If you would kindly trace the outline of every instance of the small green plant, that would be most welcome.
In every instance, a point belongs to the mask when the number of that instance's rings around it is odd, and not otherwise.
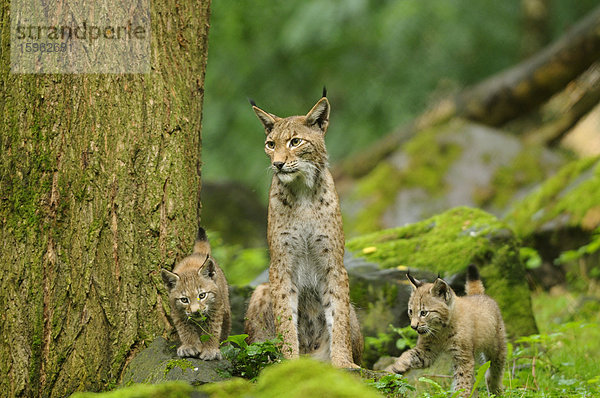
[[[200,337],[201,342],[205,342],[209,340],[212,336],[205,328],[207,319],[206,315],[202,315],[199,319],[195,319],[191,317],[188,316],[188,321],[192,322],[193,323],[200,328],[200,329],[203,333]]]
[[[223,357],[229,360],[232,365],[231,376],[236,376],[246,378],[254,381],[263,368],[273,363],[279,363],[282,359],[281,346],[283,342],[282,338],[280,337],[262,342],[257,342],[250,344],[246,343],[247,334],[231,335],[222,344],[221,350]]]
[[[406,382],[402,375],[394,374],[390,374],[384,376],[377,380],[367,380],[366,384],[376,389],[387,397],[391,397],[393,398],[400,397],[404,397],[410,391],[415,391],[415,388]]]

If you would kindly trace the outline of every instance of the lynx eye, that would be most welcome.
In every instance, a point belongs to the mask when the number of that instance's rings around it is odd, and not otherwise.
[[[422,310],[420,312],[420,316],[423,317],[425,317],[428,313],[428,311]]]
[[[180,300],[180,302],[184,304],[189,304],[189,299],[186,297],[182,297],[178,299]]]
[[[273,150],[275,146],[275,142],[273,141],[267,141],[265,144],[266,148]]]
[[[203,292],[199,294],[198,298],[199,300],[203,300],[205,299],[207,294],[206,292]]]
[[[304,141],[300,138],[295,137],[297,138],[292,138],[289,142],[289,147],[291,148],[299,146],[299,145]]]
[[[408,315],[411,316],[412,316],[413,311],[411,310],[413,309],[409,309],[408,311]]]

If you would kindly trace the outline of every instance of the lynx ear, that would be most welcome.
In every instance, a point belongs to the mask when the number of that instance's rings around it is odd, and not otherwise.
[[[206,259],[202,266],[201,267],[198,272],[199,275],[212,279],[214,278],[215,272],[215,264],[212,258],[208,255],[207,255]]]
[[[175,286],[179,280],[180,279],[178,275],[165,269],[161,269],[161,275],[166,289],[170,292]]]
[[[316,126],[325,134],[327,130],[328,125],[329,121],[330,105],[326,97],[320,99],[308,113],[306,116],[306,123],[309,127]]]
[[[255,113],[263,125],[265,129],[265,134],[269,134],[273,128],[275,121],[279,118],[271,114],[266,112],[259,108],[253,100],[249,100]]]
[[[414,287],[415,289],[423,285],[423,282],[417,280],[410,275],[408,271],[406,275],[406,276]]]
[[[433,284],[431,291],[432,295],[435,296],[442,298],[445,301],[449,301],[449,300],[451,296],[451,289],[449,285],[442,279],[438,277]]]

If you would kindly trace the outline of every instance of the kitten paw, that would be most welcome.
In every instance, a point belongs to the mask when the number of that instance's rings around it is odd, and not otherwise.
[[[196,357],[200,352],[197,348],[191,345],[187,345],[185,344],[180,346],[177,350],[177,355],[180,357]]]
[[[200,353],[198,357],[203,360],[220,360],[222,359],[222,355],[219,349],[217,348],[213,348],[211,349],[205,349],[201,352]]]

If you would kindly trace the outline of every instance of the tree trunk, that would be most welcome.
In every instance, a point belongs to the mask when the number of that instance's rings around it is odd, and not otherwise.
[[[0,7],[1,46],[0,71],[0,255],[2,266],[0,289],[0,391],[9,396],[65,396],[76,390],[100,390],[117,381],[126,363],[147,341],[170,330],[160,274],[160,266],[169,267],[191,250],[199,218],[201,119],[210,1],[151,1],[152,45],[152,73],[132,75],[10,75],[9,44],[10,8],[6,1]]]

